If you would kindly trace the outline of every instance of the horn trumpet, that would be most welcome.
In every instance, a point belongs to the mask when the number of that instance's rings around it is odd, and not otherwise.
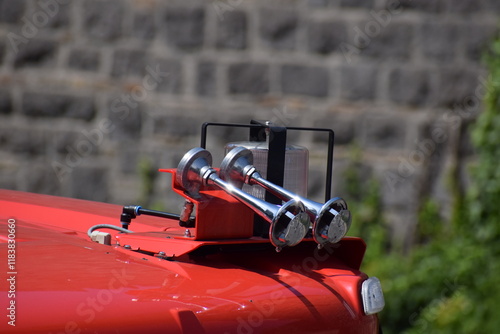
[[[210,152],[201,148],[193,148],[184,155],[177,168],[176,179],[179,184],[192,195],[196,195],[201,186],[211,185],[215,185],[222,189],[246,205],[271,224],[269,232],[270,241],[276,247],[277,252],[286,246],[293,246],[299,243],[305,236],[309,230],[310,222],[310,218],[305,211],[304,203],[296,199],[292,199],[281,206],[276,205],[266,202],[248,194],[240,189],[223,180],[217,175],[216,170],[211,167],[212,159]]]
[[[251,151],[243,147],[235,147],[227,154],[222,162],[219,173],[222,180],[232,180],[236,186],[240,187],[244,184],[252,185],[257,184],[277,196],[283,200],[289,200],[293,199],[298,200],[303,203],[310,218],[313,223],[313,237],[320,248],[329,243],[337,243],[347,232],[351,223],[351,215],[346,203],[342,198],[336,197],[323,204],[299,196],[264,179],[253,165],[253,156]]]

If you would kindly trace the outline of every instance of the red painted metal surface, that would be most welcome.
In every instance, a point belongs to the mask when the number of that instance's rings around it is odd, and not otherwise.
[[[200,189],[200,197],[196,198],[188,195],[176,181],[176,169],[159,169],[160,172],[172,173],[172,189],[177,193],[196,205],[196,214],[197,220],[195,228],[191,229],[191,234],[194,240],[204,240],[234,238],[248,238],[252,236],[253,232],[253,220],[254,214],[252,210],[232,196],[224,191],[214,186],[205,186]]]
[[[361,283],[367,276],[358,270],[366,247],[359,238],[345,238],[338,244],[318,251],[315,242],[306,241],[277,253],[267,240],[256,238],[233,238],[198,240],[183,237],[184,230],[173,220],[140,216],[129,227],[135,234],[119,234],[111,230],[103,230],[112,234],[116,243],[110,246],[90,242],[86,232],[92,225],[111,224],[119,226],[120,206],[42,195],[0,190],[0,258],[4,267],[0,295],[0,333],[377,333],[378,317],[364,315],[359,292]],[[9,248],[9,222],[15,221],[15,275],[7,274],[7,256]],[[5,281],[14,275],[15,313],[15,327],[8,324],[9,290],[13,288]],[[163,250],[170,259],[151,256]],[[125,244],[133,249],[124,249]]]

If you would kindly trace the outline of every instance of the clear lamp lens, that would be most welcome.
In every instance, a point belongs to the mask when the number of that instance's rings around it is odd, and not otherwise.
[[[308,174],[309,156],[308,150],[304,147],[293,145],[287,145],[285,153],[285,161],[284,180],[283,187],[288,190],[302,197],[307,197]],[[268,142],[236,142],[225,145],[225,155],[233,148],[239,146],[245,147],[251,151],[253,156],[253,164],[262,176],[263,178],[267,178],[267,162],[269,150]],[[248,185],[244,185],[242,190],[260,199],[265,199],[265,190],[261,187],[257,187]]]
[[[362,283],[361,292],[364,310],[365,314],[369,315],[377,313],[383,310],[385,304],[384,297],[381,284],[378,278],[374,277],[370,277]]]

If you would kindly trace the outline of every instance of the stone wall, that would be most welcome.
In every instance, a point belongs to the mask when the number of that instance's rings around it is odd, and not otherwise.
[[[0,187],[124,204],[145,203],[179,211],[178,197],[169,190],[170,176],[154,172],[158,168],[173,168],[189,148],[199,145],[200,126],[204,122],[248,122],[252,119],[267,119],[281,125],[332,128],[336,134],[334,195],[343,195],[343,176],[353,146],[361,147],[363,176],[380,180],[385,214],[397,238],[411,238],[416,212],[425,198],[431,197],[443,205],[443,215],[449,211],[450,195],[446,180],[451,175],[466,185],[465,167],[472,154],[467,137],[467,125],[478,111],[486,77],[480,62],[481,52],[495,34],[500,12],[500,3],[495,0],[426,1],[338,0],[217,0],[211,1],[109,0],[50,0],[28,1],[0,0]],[[310,197],[321,201],[324,137],[302,134],[293,139],[311,149]],[[238,131],[216,130],[209,141],[209,147],[220,160],[220,148],[227,140],[238,139]],[[456,165],[459,173],[450,174]]]

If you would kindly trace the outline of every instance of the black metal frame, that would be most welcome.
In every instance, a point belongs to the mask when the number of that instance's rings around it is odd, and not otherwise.
[[[250,128],[249,141],[264,141],[266,137],[265,130],[269,130],[269,150],[267,168],[267,174],[266,178],[271,182],[279,186],[283,186],[284,169],[286,146],[287,130],[301,131],[324,132],[328,133],[328,144],[325,191],[325,202],[331,198],[332,177],[333,167],[334,130],[323,128],[295,127],[288,127],[276,126],[263,121],[252,120],[250,124],[207,122],[202,124],[201,133],[201,141],[200,146],[206,150],[207,127],[211,126],[234,127]],[[266,201],[273,203],[281,203],[281,201],[271,194],[266,191]]]

